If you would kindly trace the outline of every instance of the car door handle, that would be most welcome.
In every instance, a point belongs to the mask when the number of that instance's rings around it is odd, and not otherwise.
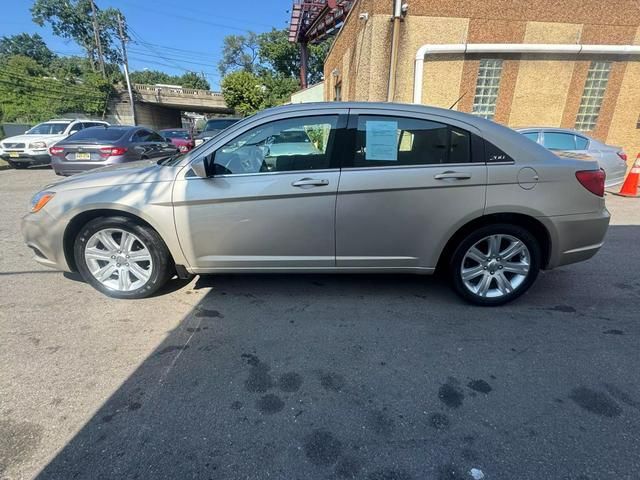
[[[329,179],[320,179],[304,178],[299,180],[292,183],[291,185],[295,187],[302,187],[325,186],[329,185]]]
[[[469,173],[458,172],[452,171],[445,171],[445,172],[435,175],[433,179],[440,180],[449,180],[447,179],[458,180],[469,179],[473,176]]]

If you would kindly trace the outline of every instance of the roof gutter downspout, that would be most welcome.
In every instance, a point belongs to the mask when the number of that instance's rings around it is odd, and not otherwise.
[[[400,32],[400,28],[402,13],[402,0],[393,0],[393,15],[392,19],[393,21],[392,34],[391,49],[389,73],[389,77],[387,97],[387,102],[393,102],[395,96],[396,82],[396,78]]]
[[[546,54],[596,54],[625,55],[640,54],[640,45],[590,45],[568,44],[426,44],[419,48],[416,54],[415,61],[414,92],[413,103],[418,104],[422,103],[422,96],[424,69],[424,63],[426,55],[441,54],[489,53],[523,53]]]

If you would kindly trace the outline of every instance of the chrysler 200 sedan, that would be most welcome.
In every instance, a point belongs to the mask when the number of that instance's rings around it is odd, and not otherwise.
[[[87,282],[107,295],[119,298],[139,298],[151,295],[172,277],[233,272],[350,272],[364,273],[405,272],[430,275],[438,270],[446,272],[455,291],[466,300],[481,305],[499,305],[518,297],[532,285],[539,271],[589,259],[601,248],[610,221],[604,200],[605,175],[595,160],[558,156],[516,132],[489,121],[458,112],[413,105],[358,103],[330,103],[286,106],[267,110],[240,122],[185,155],[177,155],[160,162],[144,161],[107,167],[48,186],[33,198],[30,213],[23,218],[23,235],[39,263],[67,271],[78,271]],[[301,149],[290,138],[303,132],[314,148]]]

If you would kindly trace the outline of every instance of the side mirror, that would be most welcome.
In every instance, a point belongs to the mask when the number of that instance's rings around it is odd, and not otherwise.
[[[201,178],[208,178],[208,176],[205,163],[204,158],[199,158],[195,160],[195,161],[191,163],[191,168],[196,175]]]

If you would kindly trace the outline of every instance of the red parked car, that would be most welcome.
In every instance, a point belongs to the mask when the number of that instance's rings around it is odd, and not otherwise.
[[[186,129],[166,129],[158,131],[161,135],[176,146],[178,147],[181,153],[185,153],[193,149],[195,145],[194,140],[190,132]]]

